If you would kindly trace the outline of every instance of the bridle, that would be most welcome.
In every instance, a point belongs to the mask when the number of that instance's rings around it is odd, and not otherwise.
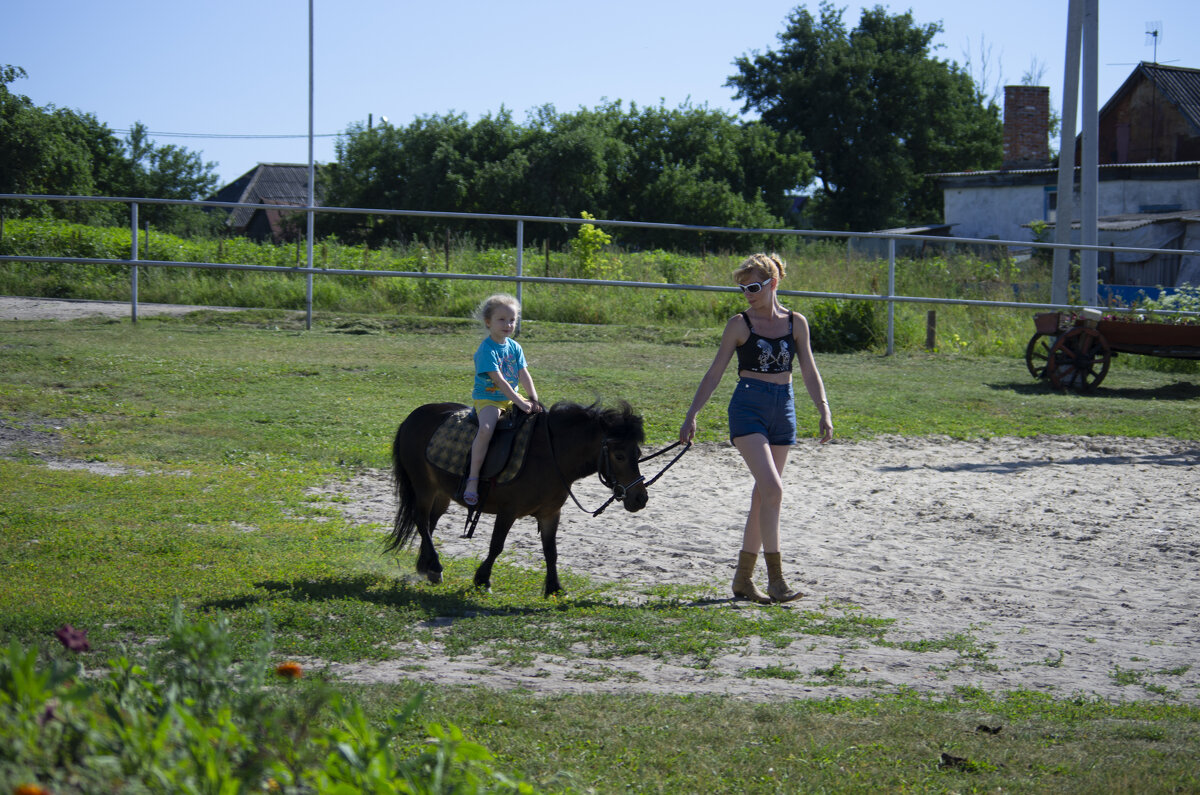
[[[568,494],[579,509],[595,517],[602,513],[615,501],[625,499],[630,489],[639,484],[643,484],[647,489],[654,483],[690,449],[691,442],[686,443],[683,449],[652,478],[647,482],[643,474],[627,484],[619,484],[612,472],[609,450],[610,438],[605,438],[602,443],[597,463],[597,473],[600,483],[612,492],[608,499],[598,508],[590,512],[579,502],[559,468],[552,440],[549,446],[554,467],[562,483],[567,489]],[[685,443],[678,441],[654,453],[639,458],[637,462],[639,464],[657,457]],[[547,421],[546,432],[549,441],[549,430]]]

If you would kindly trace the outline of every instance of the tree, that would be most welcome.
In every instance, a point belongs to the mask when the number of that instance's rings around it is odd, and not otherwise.
[[[326,202],[345,206],[569,217],[588,212],[599,218],[763,228],[779,227],[790,204],[786,194],[812,179],[811,156],[802,151],[799,135],[781,134],[757,122],[744,123],[722,112],[685,105],[678,108],[625,106],[619,101],[563,114],[548,105],[533,111],[525,125],[517,125],[505,109],[470,124],[460,115],[420,117],[406,128],[353,126],[339,142],[336,161],[323,171]],[[331,220],[340,235],[378,240],[423,234],[439,222],[405,218],[382,222],[362,215]],[[622,229],[612,231],[624,245],[696,247],[714,242],[692,233]],[[512,225],[475,226],[489,242],[512,241]],[[563,244],[576,228],[545,228],[544,235]]]
[[[92,166],[92,153],[88,146],[93,136],[81,133],[92,131],[95,120],[69,111],[39,108],[26,96],[12,92],[7,85],[27,75],[24,69],[10,65],[0,66],[0,193],[55,194],[92,194],[95,185]],[[19,214],[49,215],[57,210],[77,216],[80,210],[87,208],[55,206],[45,202],[18,202],[16,209]]]
[[[173,145],[157,146],[149,140],[145,126],[136,121],[124,142],[92,114],[52,106],[38,107],[28,97],[10,92],[8,85],[26,75],[24,68],[0,65],[0,193],[120,196],[173,199],[200,199],[216,188],[215,164],[203,162],[198,154]],[[107,204],[24,201],[16,206],[17,214],[51,216],[98,223],[119,223],[128,216],[124,206]],[[216,219],[194,207],[145,205],[138,217],[161,228],[186,229],[211,228]]]
[[[941,24],[916,25],[910,13],[890,16],[881,5],[863,11],[858,27],[848,31],[842,20],[843,11],[822,1],[819,21],[807,9],[798,8],[790,14],[777,51],[740,57],[734,62],[739,72],[726,82],[745,103],[743,111],[758,110],[764,123],[782,133],[799,133],[813,154],[818,184],[813,203],[816,221],[826,228],[868,230],[930,220],[941,216],[941,199],[928,173],[997,167],[1002,160],[1002,132],[999,107],[985,99],[966,70],[931,56],[931,43]]]
[[[175,145],[156,146],[149,138],[145,125],[135,121],[122,145],[118,147],[119,157],[108,174],[98,175],[100,183],[109,195],[166,199],[200,199],[212,193],[218,185],[214,163],[202,161],[200,154]],[[146,204],[139,208],[139,219],[158,227],[182,231],[211,230],[219,219],[195,206]]]

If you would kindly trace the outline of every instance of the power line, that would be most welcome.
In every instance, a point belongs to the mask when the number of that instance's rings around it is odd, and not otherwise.
[[[161,138],[284,138],[307,138],[306,132],[299,135],[278,136],[258,135],[234,135],[234,133],[212,132],[157,132],[153,130],[146,130],[145,135]],[[335,138],[344,134],[340,132],[321,132],[313,134],[313,138]],[[119,135],[127,135],[133,130],[112,130]]]

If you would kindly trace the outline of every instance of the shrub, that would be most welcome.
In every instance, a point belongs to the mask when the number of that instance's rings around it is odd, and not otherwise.
[[[305,686],[298,663],[269,664],[270,635],[246,658],[238,663],[225,620],[187,622],[177,601],[167,640],[158,654],[142,665],[123,658],[110,661],[106,677],[83,679],[81,667],[60,659],[40,664],[38,651],[22,649],[14,640],[0,659],[0,792],[72,791],[235,792],[242,791],[424,793],[475,792],[534,792],[529,785],[492,769],[493,756],[452,725],[429,724],[415,734],[411,723],[422,700],[416,696],[381,726],[371,724],[363,710],[320,683]]]
[[[813,350],[826,353],[843,353],[868,350],[884,338],[884,325],[878,309],[873,303],[865,301],[854,302],[837,299],[829,299],[818,302],[807,316],[810,327],[810,339]]]

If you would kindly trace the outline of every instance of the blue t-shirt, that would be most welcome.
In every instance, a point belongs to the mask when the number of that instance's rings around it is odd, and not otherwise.
[[[488,335],[480,345],[474,356],[474,367],[475,373],[472,400],[508,400],[507,396],[497,387],[488,373],[498,371],[502,377],[515,391],[519,385],[518,373],[527,366],[521,346],[513,339],[507,337],[503,345],[497,343]]]

